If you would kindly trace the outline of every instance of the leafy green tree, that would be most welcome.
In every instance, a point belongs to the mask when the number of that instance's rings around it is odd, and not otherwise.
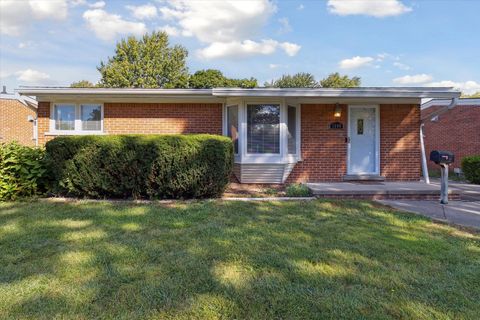
[[[231,87],[252,88],[257,87],[257,80],[253,78],[247,79],[230,79],[224,76],[222,72],[218,70],[212,69],[208,69],[206,70],[200,70],[191,75],[189,79],[189,87],[194,88],[204,88],[227,87]]]
[[[154,32],[150,34],[145,34],[140,40],[133,37],[129,37],[117,43],[114,56],[108,59],[106,63],[102,61],[97,69],[101,74],[100,86],[107,87],[162,88],[186,88],[188,85],[188,70],[186,64],[186,59],[188,55],[188,51],[182,46],[178,45],[170,46],[168,36],[165,32]]]
[[[461,97],[464,98],[480,98],[480,91],[475,93],[474,93],[470,95],[464,94],[463,93]]]
[[[337,72],[331,74],[327,77],[323,79],[319,82],[321,87],[330,88],[344,88],[359,87],[361,83],[361,79],[358,77],[354,77],[350,78],[346,75],[342,76]]]
[[[273,80],[264,84],[265,87],[286,88],[314,88],[319,86],[313,75],[309,73],[298,73],[293,75],[283,75],[281,78]]]
[[[70,87],[73,88],[92,88],[97,86],[93,84],[93,83],[87,80],[79,80],[81,81],[74,82],[70,84]]]

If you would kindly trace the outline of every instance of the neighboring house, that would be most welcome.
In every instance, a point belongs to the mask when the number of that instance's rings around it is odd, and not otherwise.
[[[5,88],[5,86],[0,94],[0,143],[15,141],[28,146],[36,146],[36,132],[35,124],[37,105],[36,100],[30,98],[7,93]]]
[[[425,119],[424,124],[425,148],[427,153],[427,157],[432,150],[444,150],[453,152],[455,155],[455,161],[451,167],[454,168],[460,168],[463,157],[471,155],[480,155],[480,98],[463,98],[458,100],[456,106],[437,116],[431,116],[446,108],[451,102],[450,100],[440,99],[433,99],[421,105],[422,119]],[[429,168],[439,167],[429,161]]]
[[[288,89],[266,88],[249,89],[227,88],[203,89],[118,89],[100,88],[86,89],[64,88],[25,88],[17,91],[22,95],[36,96],[38,101],[38,139],[40,144],[60,135],[95,134],[172,134],[199,133],[222,134],[232,137],[236,154],[234,172],[241,183],[267,183],[360,180],[416,181],[421,179],[420,118],[420,104],[422,98],[458,98],[461,93],[450,88],[410,88]]]

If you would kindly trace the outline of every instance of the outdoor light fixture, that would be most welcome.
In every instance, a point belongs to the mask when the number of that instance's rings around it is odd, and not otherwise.
[[[337,118],[341,117],[341,113],[342,109],[340,105],[337,102],[335,106],[334,117]]]

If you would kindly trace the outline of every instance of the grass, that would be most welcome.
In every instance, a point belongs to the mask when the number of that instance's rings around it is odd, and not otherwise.
[[[255,203],[210,201],[157,204],[94,203],[90,202],[66,203],[37,202],[0,204],[0,319],[34,318],[39,319],[113,319],[255,319],[394,318],[417,319],[476,319],[480,313],[480,235],[437,224],[418,216],[398,212],[367,202],[317,201],[307,202],[269,202]]]

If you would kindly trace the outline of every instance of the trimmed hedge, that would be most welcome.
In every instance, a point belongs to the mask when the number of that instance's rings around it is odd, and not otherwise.
[[[476,156],[472,156],[464,157],[462,160],[462,170],[464,174],[466,179],[472,183],[479,184],[480,184],[480,155],[474,155]]]
[[[98,198],[148,198],[153,199],[218,197],[223,193],[229,181],[233,166],[233,145],[228,137],[202,134],[200,135],[126,135],[58,137],[46,143],[47,158],[53,179],[51,189],[54,194],[72,196]]]
[[[31,197],[39,194],[43,188],[43,184],[46,170],[44,161],[45,153],[43,149],[24,146],[15,142],[5,143],[0,144],[0,201],[11,200],[15,200],[21,197]]]

